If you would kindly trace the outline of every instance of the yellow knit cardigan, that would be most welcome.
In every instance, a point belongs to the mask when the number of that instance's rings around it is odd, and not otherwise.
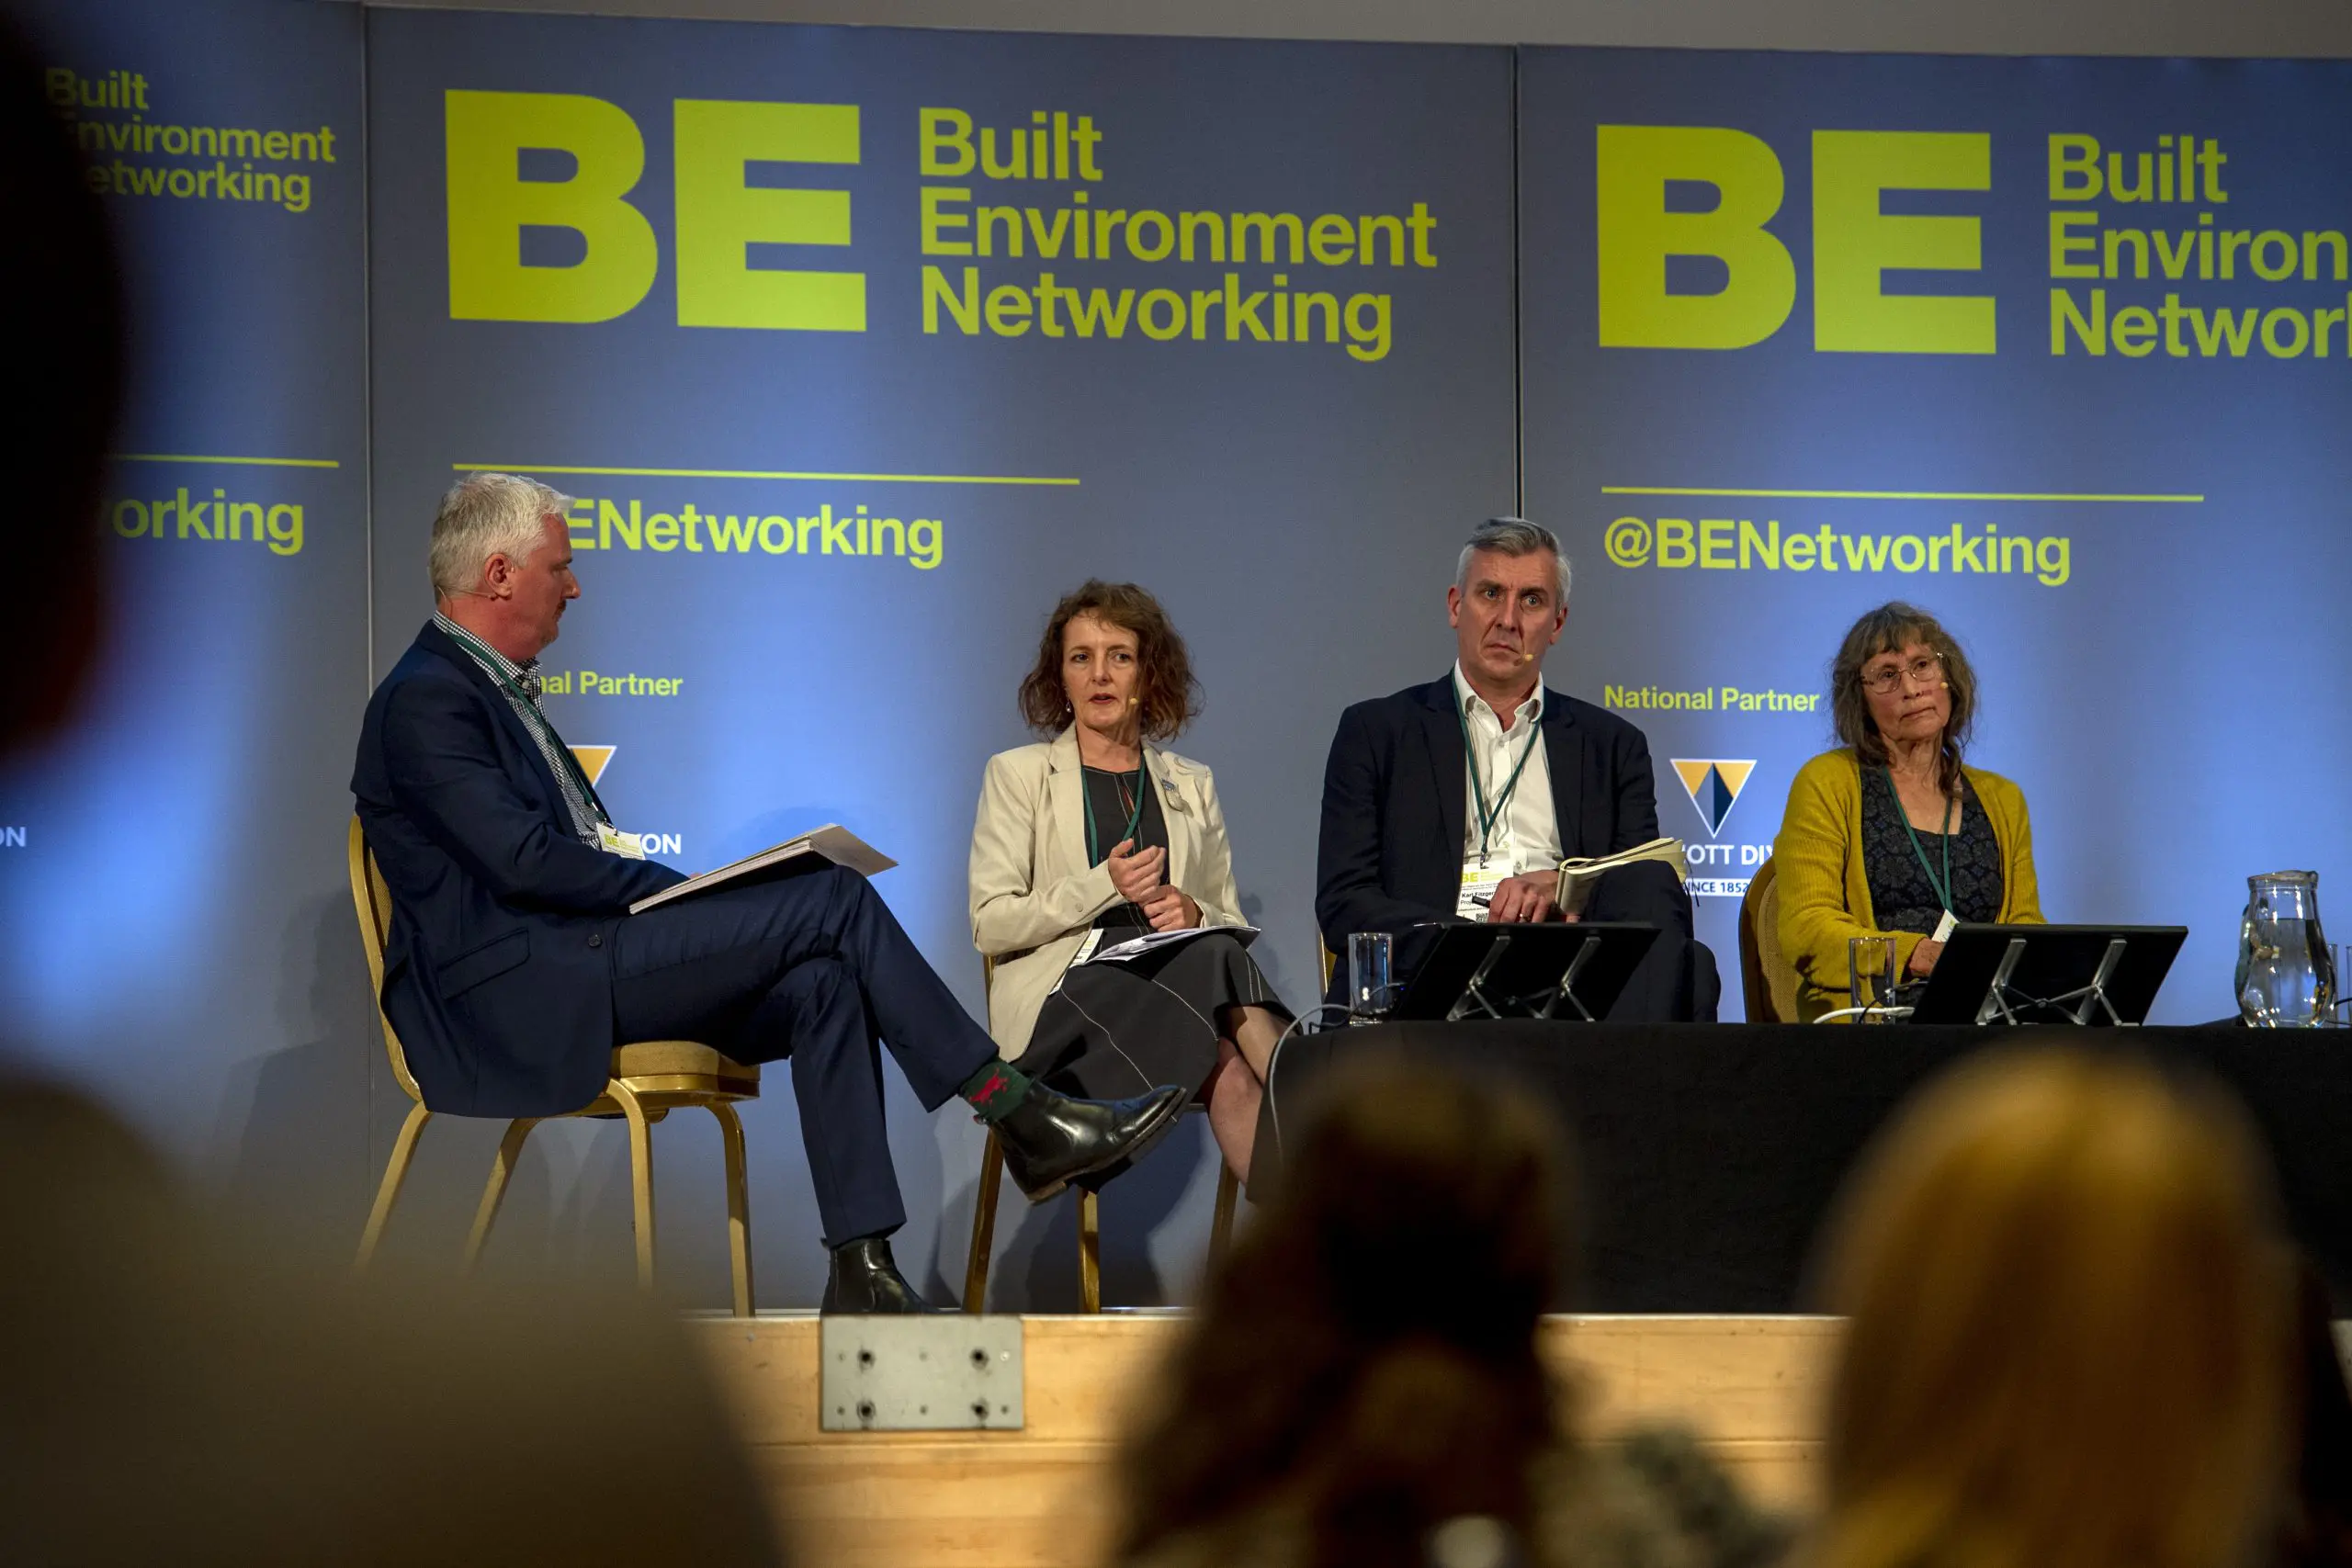
[[[1793,780],[1774,849],[1779,933],[1784,955],[1798,972],[1798,1017],[1804,1021],[1848,1003],[1850,987],[1848,942],[1855,936],[1894,936],[1899,971],[1907,965],[1921,934],[1876,930],[1861,849],[1861,779],[1859,759],[1849,747],[1817,755],[1801,768]],[[1972,767],[1962,769],[1974,801],[1980,803],[1995,831],[2003,863],[2002,923],[2041,923],[2027,807],[2020,789],[2005,777]]]

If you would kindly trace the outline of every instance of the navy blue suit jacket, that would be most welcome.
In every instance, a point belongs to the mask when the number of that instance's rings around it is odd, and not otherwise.
[[[614,1042],[611,964],[614,928],[631,902],[684,879],[671,867],[612,855],[579,840],[556,778],[490,675],[430,622],[373,694],[365,714],[352,786],[364,833],[393,897],[381,999],[430,1110],[499,1117],[546,1115],[579,1109],[603,1090]]]
[[[1316,912],[1326,947],[1344,959],[1346,935],[1360,931],[1402,931],[1418,923],[1455,919],[1466,813],[1465,754],[1451,672],[1437,682],[1352,705],[1340,717],[1327,765],[1321,812]],[[1659,836],[1654,773],[1645,738],[1635,726],[1604,709],[1546,688],[1540,725],[1563,857],[1596,856],[1631,848]],[[1647,921],[1687,940],[1692,931],[1689,900],[1664,868],[1649,866],[1612,873],[1597,887],[1588,918]],[[1344,993],[1343,962],[1333,973],[1332,998]],[[1400,970],[1413,960],[1400,953]]]

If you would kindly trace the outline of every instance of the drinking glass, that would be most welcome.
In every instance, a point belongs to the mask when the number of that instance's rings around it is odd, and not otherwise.
[[[1358,931],[1348,937],[1349,1010],[1351,1022],[1374,1022],[1385,1019],[1394,1005],[1394,987],[1392,984],[1393,935],[1385,931]]]
[[[1857,1022],[1882,1023],[1891,1021],[1883,1010],[1893,1005],[1896,971],[1897,941],[1892,936],[1861,936],[1849,939],[1850,1006],[1867,1010],[1857,1015]]]

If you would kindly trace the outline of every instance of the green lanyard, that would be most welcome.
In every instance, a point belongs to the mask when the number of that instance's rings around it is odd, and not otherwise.
[[[1882,770],[1899,818],[1903,823],[1922,870],[1946,914],[1951,914],[1951,877],[1950,861],[1954,799],[1948,795],[1943,821],[1942,849],[1943,878],[1939,881],[1894,784],[1890,768]]]
[[[1518,761],[1492,808],[1488,807],[1473,742],[1464,716],[1464,704],[1457,700],[1453,707],[1465,749],[1480,832],[1479,864],[1484,869],[1488,858],[1488,845],[1493,827],[1502,819],[1533,750],[1540,739],[1539,725],[1533,718],[1527,721],[1529,738]]]
[[[1091,795],[1081,768],[1081,796],[1084,813],[1090,864],[1100,863],[1104,857],[1098,847],[1096,821]],[[1149,787],[1140,761],[1136,772],[1136,785],[1133,807],[1121,838],[1114,842],[1133,840],[1137,829],[1144,803],[1144,791]]]
[[[554,743],[553,748],[581,792],[582,799],[605,825],[610,826],[610,816],[571,750],[548,725],[548,735]],[[476,660],[504,694],[510,694],[547,725],[547,721],[537,702],[510,679],[497,661]],[[492,652],[477,638],[458,626],[455,638],[470,652],[477,649]]]

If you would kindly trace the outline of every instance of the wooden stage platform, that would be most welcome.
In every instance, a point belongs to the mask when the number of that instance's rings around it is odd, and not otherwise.
[[[1025,1429],[956,1434],[820,1433],[818,1427],[819,1325],[814,1315],[695,1319],[692,1329],[704,1341],[799,1561],[830,1568],[1091,1568],[1099,1562],[1110,1521],[1105,1465],[1138,1391],[1185,1326],[1179,1314],[1113,1313],[1098,1316],[1034,1316],[1023,1319]],[[1760,1500],[1797,1507],[1807,1502],[1818,1450],[1812,1435],[1838,1324],[1818,1317],[1610,1317],[1553,1318],[1545,1327],[1547,1359],[1582,1381],[1595,1434],[1640,1420],[1679,1419],[1695,1427]]]

